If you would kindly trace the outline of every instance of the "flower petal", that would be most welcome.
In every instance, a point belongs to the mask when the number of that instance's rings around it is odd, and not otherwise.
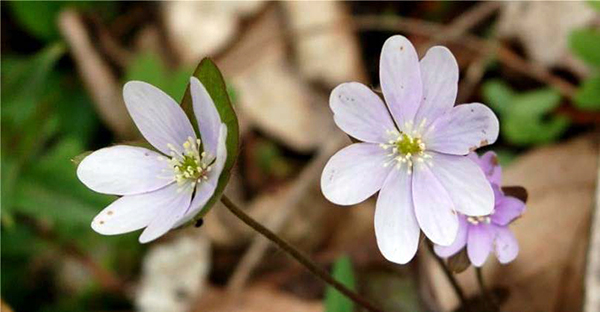
[[[156,195],[151,198],[145,198],[139,200],[144,202],[145,208],[153,206],[158,206],[160,209],[155,217],[148,225],[139,238],[140,243],[147,243],[163,235],[171,229],[172,229],[178,220],[180,220],[188,209],[191,201],[192,191],[190,185],[185,185],[181,186],[176,183],[174,183],[162,190],[161,194]]]
[[[196,117],[200,134],[203,144],[204,151],[213,156],[215,156],[217,152],[221,122],[221,118],[212,99],[207,91],[200,81],[195,77],[190,77],[190,86],[194,113]]]
[[[489,151],[479,157],[475,152],[471,152],[468,156],[480,166],[484,172],[487,178],[492,184],[501,185],[502,179],[502,169],[499,163],[496,153],[492,151]]]
[[[494,193],[490,184],[479,166],[469,158],[464,156],[449,155],[432,152],[432,156],[431,161],[433,165],[431,169],[433,173],[446,190],[452,200],[457,211],[469,216],[482,216],[491,214],[494,208]]]
[[[79,165],[77,169],[77,175],[80,181],[89,188],[99,193],[121,195],[130,195],[148,192],[156,190],[174,181],[174,172],[168,165],[167,158],[158,153],[144,148],[131,146],[119,145],[98,150],[86,157]]]
[[[402,35],[395,35],[386,40],[382,49],[380,61],[380,82],[384,97],[394,119],[401,130],[405,129],[407,123],[412,122],[419,107],[422,96],[422,84],[419,61],[417,53],[410,41]]]
[[[171,151],[168,145],[172,144],[179,152],[183,143],[190,137],[196,140],[196,135],[189,120],[179,105],[168,95],[159,89],[147,83],[139,81],[131,81],[125,84],[123,91],[124,100],[130,115],[138,128],[147,141],[164,154],[169,155]]]
[[[329,160],[324,169],[321,178],[321,186],[324,196],[330,201],[339,205],[351,205],[356,204],[365,200],[376,192],[381,188],[386,177],[393,166],[383,166],[390,158],[389,153],[378,145],[370,143],[355,143],[339,151]]]
[[[498,136],[499,126],[498,120],[494,113],[486,106],[478,103],[472,104],[464,104],[456,106],[446,114],[442,115],[432,124],[433,128],[425,135],[424,140],[427,149],[443,153],[459,155],[466,155],[471,151],[482,146],[494,143]]]
[[[446,47],[440,46],[436,46],[429,49],[426,54],[420,62],[420,69],[423,86],[422,100],[415,119],[418,125],[420,121],[425,119],[430,122],[434,121],[440,116],[452,109],[455,102],[458,88],[459,70],[458,65],[452,53]]]
[[[377,200],[374,220],[376,237],[379,248],[384,257],[389,261],[401,264],[405,264],[411,260],[416,253],[419,242],[420,229],[417,221],[415,215],[412,197],[412,192],[411,177],[403,166],[403,168],[391,171],[386,179],[380,192]]]
[[[453,202],[452,201],[446,190],[433,174],[430,168],[425,163],[416,163],[413,167],[413,198],[416,217],[421,228],[424,233],[433,243],[445,246],[451,245],[456,239],[458,228],[458,221]]]
[[[153,192],[134,195],[124,196],[116,200],[99,213],[92,222],[91,226],[94,231],[104,235],[113,235],[131,232],[145,227],[158,216],[165,206],[177,193],[177,183],[171,183],[170,185]]]
[[[494,241],[494,228],[490,225],[485,223],[481,223],[477,225],[471,225],[469,226],[467,242],[467,253],[469,258],[471,262],[474,266],[481,267],[484,263],[492,249]]]
[[[396,129],[391,117],[384,103],[376,94],[363,84],[354,82],[340,84],[332,92],[330,98],[330,106],[334,114],[334,120],[338,127],[348,134],[357,139],[362,141],[374,143],[384,143],[388,141],[388,137],[386,131]]]
[[[496,227],[496,237],[494,247],[499,262],[504,264],[508,263],[512,261],[517,257],[519,250],[518,242],[511,231],[506,227]]]
[[[184,217],[179,220],[175,226],[176,227],[184,224],[190,220],[204,207],[215,191],[227,158],[226,142],[227,136],[227,128],[225,124],[221,124],[220,128],[220,132],[216,154],[216,158],[213,164],[207,180],[197,184],[195,193],[190,206]]]
[[[454,255],[464,248],[467,242],[468,224],[464,215],[458,215],[459,224],[457,236],[454,242],[449,246],[434,245],[434,249],[435,253],[440,257],[446,258]]]
[[[498,225],[505,226],[512,222],[515,219],[522,215],[525,209],[525,204],[520,200],[514,197],[506,196],[502,194],[499,188],[495,188],[496,203],[494,212],[491,216],[492,222]]]

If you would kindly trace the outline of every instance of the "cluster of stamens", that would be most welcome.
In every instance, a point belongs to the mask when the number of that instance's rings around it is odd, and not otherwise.
[[[488,214],[488,216],[471,216],[467,217],[467,221],[471,223],[472,224],[476,225],[480,223],[484,223],[487,224],[491,223],[491,218]]]
[[[171,151],[170,154],[169,164],[173,169],[175,173],[175,180],[180,186],[189,181],[192,188],[197,184],[208,179],[208,173],[212,170],[206,152],[200,153],[201,140],[199,139],[194,140],[192,137],[188,137],[188,139],[182,144],[183,148],[181,152],[172,145],[170,143],[168,146]]]
[[[413,129],[412,123],[408,122],[404,126],[405,131],[399,131],[395,129],[386,131],[386,133],[391,139],[386,143],[381,143],[380,146],[386,150],[390,150],[391,161],[384,163],[386,167],[394,163],[397,169],[399,169],[404,165],[406,165],[408,174],[412,174],[412,167],[415,161],[423,162],[432,157],[425,153],[426,146],[422,140],[420,134],[423,133],[423,128],[425,124],[425,120],[423,120],[417,128]]]

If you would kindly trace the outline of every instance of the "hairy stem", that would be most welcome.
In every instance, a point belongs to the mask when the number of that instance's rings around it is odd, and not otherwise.
[[[499,311],[498,303],[493,295],[487,288],[485,285],[482,272],[482,269],[478,267],[475,268],[476,272],[477,279],[480,289],[480,291],[487,304],[491,307],[491,311]]]
[[[426,243],[428,249],[438,264],[442,269],[447,278],[451,284],[453,288],[463,307],[467,307],[467,302],[466,297],[463,291],[458,282],[453,274],[444,262],[442,258],[438,257],[435,253],[433,249],[433,245],[430,243]]]
[[[242,221],[275,244],[282,250],[301,264],[308,270],[317,277],[334,288],[354,302],[371,312],[382,312],[382,310],[376,307],[371,303],[357,293],[351,290],[336,280],[325,270],[318,266],[300,251],[259,223],[248,215],[227,197],[224,194],[221,199],[222,203],[237,217]]]

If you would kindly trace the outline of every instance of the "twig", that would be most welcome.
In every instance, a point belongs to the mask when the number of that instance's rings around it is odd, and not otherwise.
[[[443,271],[453,288],[463,307],[467,307],[468,305],[465,294],[453,274],[446,265],[443,260],[434,253],[433,247],[431,243],[427,242],[426,244],[429,251],[440,267]]]
[[[319,176],[323,166],[330,156],[348,141],[348,138],[340,133],[339,135],[330,135],[315,157],[305,168],[297,179],[281,205],[284,208],[276,210],[272,216],[267,220],[265,225],[273,232],[279,232],[296,209],[299,203],[316,178]],[[244,255],[228,283],[228,292],[234,296],[239,293],[254,269],[260,261],[268,247],[269,241],[261,236],[256,236],[256,238]]]
[[[232,213],[243,222],[275,244],[281,249],[296,260],[317,277],[334,288],[357,304],[372,312],[380,312],[382,311],[357,293],[351,290],[336,280],[326,271],[315,264],[305,255],[297,249],[253,219],[233,203],[229,198],[224,195],[221,199],[221,201],[229,210]]]
[[[462,45],[477,52],[485,54],[495,54],[500,62],[514,70],[535,79],[550,85],[557,89],[561,94],[573,100],[576,87],[562,78],[554,75],[547,69],[539,65],[527,61],[516,54],[496,41],[483,39],[473,35],[465,33],[458,38],[451,39],[454,43]],[[445,26],[440,24],[418,19],[393,16],[363,15],[353,17],[353,22],[356,28],[364,29],[407,32],[431,37],[444,31]]]
[[[131,139],[137,137],[130,118],[127,112],[122,98],[120,84],[111,71],[109,67],[96,50],[81,18],[77,12],[71,9],[68,9],[60,13],[58,20],[59,30],[69,45],[79,73],[95,104],[99,115],[109,128],[119,137],[123,139]]]
[[[469,10],[463,13],[452,21],[444,31],[431,36],[430,41],[420,47],[419,52],[420,54],[435,44],[442,44],[451,40],[455,40],[470,29],[475,26],[495,12],[503,4],[500,2],[482,2],[475,5]]]
[[[477,279],[481,294],[485,299],[486,303],[488,303],[492,310],[492,311],[496,312],[500,310],[499,309],[498,303],[496,299],[492,293],[487,288],[484,282],[483,274],[482,273],[482,269],[479,267],[475,267]]]

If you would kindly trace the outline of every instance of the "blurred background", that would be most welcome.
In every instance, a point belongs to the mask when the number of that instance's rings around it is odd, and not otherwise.
[[[140,138],[124,107],[120,89],[127,80],[141,80],[154,84],[180,101],[192,71],[202,57],[211,56],[223,71],[241,126],[241,153],[226,193],[256,218],[310,254],[319,264],[332,270],[335,276],[388,311],[452,311],[458,303],[445,278],[425,252],[406,266],[391,265],[378,252],[373,232],[373,199],[349,209],[325,201],[319,190],[320,173],[329,156],[351,141],[335,127],[328,105],[329,92],[340,82],[359,81],[378,89],[379,54],[383,43],[390,35],[403,34],[411,40],[421,56],[434,44],[449,46],[462,69],[457,103],[482,102],[493,108],[501,122],[501,137],[493,147],[505,167],[504,184],[525,186],[529,191],[528,212],[512,226],[522,249],[516,261],[505,267],[490,258],[483,272],[508,311],[598,311],[600,287],[592,277],[600,267],[600,243],[590,243],[600,230],[600,220],[594,232],[593,212],[597,174],[600,103],[600,2],[382,2],[88,2],[1,2],[1,201],[1,283],[2,311],[58,312],[105,311],[183,312],[188,311],[303,311],[350,312],[353,306],[262,239],[217,204],[204,220],[204,225],[177,230],[149,245],[138,244],[138,233],[104,238],[89,228],[94,215],[116,198],[91,192],[77,180],[72,159],[83,152]],[[475,276],[471,268],[458,276],[469,294],[476,295]]]

